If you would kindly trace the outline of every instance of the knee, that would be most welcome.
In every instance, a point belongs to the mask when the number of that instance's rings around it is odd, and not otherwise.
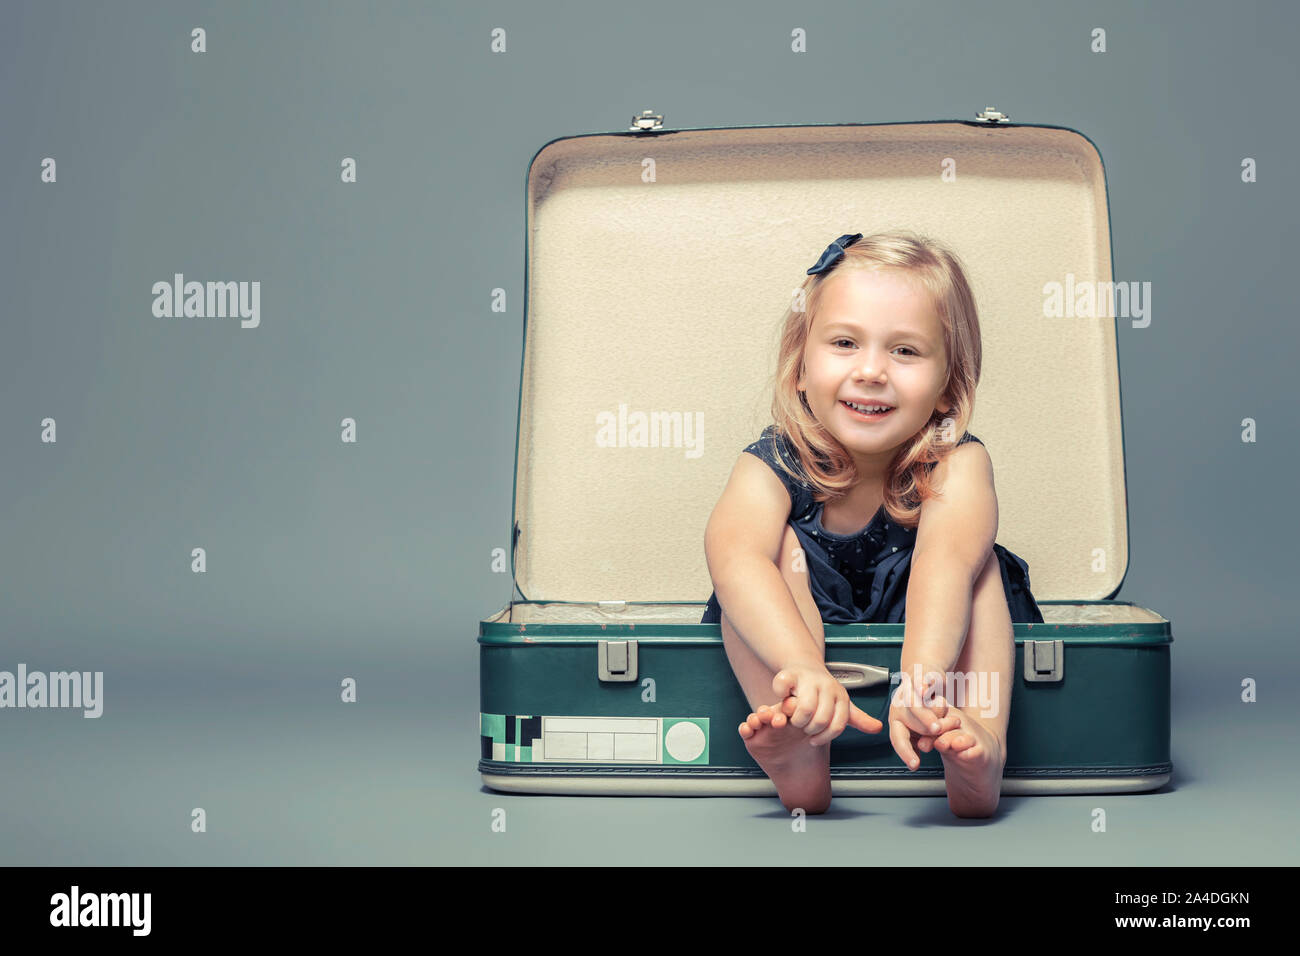
[[[996,553],[991,551],[976,578],[977,586],[990,584],[995,581],[998,588],[1002,587],[1001,574],[1001,567]]]

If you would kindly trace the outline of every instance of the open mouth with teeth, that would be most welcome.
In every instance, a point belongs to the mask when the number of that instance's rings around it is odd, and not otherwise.
[[[863,420],[877,420],[881,419],[894,410],[894,406],[878,405],[862,405],[841,400],[840,404],[849,410],[854,416]]]

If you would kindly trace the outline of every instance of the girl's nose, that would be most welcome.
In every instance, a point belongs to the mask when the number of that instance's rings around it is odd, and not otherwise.
[[[859,364],[857,369],[861,377],[874,380],[883,377],[884,362],[874,355],[868,355],[864,352],[863,359]]]

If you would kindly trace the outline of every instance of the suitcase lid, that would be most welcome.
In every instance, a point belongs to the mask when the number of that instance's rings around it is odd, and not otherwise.
[[[707,520],[741,451],[769,424],[778,331],[792,293],[829,242],[840,234],[906,228],[942,240],[962,258],[978,304],[984,359],[970,431],[984,442],[993,460],[999,505],[998,542],[1026,560],[1038,600],[1100,600],[1116,596],[1127,568],[1127,512],[1115,318],[1046,317],[1047,283],[1072,289],[1113,280],[1105,170],[1096,145],[1076,130],[993,120],[635,131],[560,137],[537,151],[526,176],[525,331],[516,448],[512,571],[522,598],[540,601],[705,601],[712,589],[702,542]]]

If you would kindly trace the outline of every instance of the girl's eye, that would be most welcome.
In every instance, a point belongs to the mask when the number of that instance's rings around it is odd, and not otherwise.
[[[845,342],[850,346],[854,345],[852,340],[842,338],[832,342],[832,345],[838,346]],[[907,351],[912,356],[920,355],[916,351],[906,346],[901,346],[897,348]]]

